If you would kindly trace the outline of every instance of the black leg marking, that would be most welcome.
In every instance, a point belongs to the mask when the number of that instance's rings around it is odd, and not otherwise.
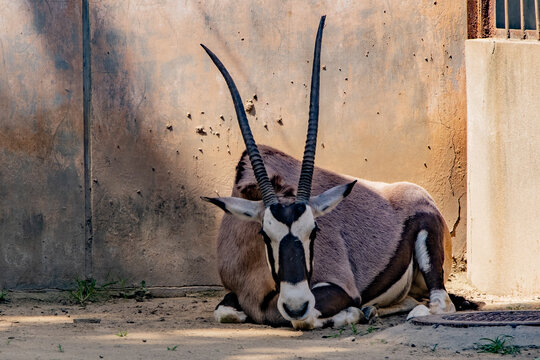
[[[480,302],[475,302],[471,300],[468,300],[464,297],[457,295],[453,294],[449,294],[449,296],[451,300],[456,308],[457,311],[462,311],[477,310],[484,306],[485,304],[486,303]]]
[[[414,254],[418,234],[423,230],[427,233],[425,244],[430,265],[428,271],[421,271],[425,281],[428,290],[444,290],[444,275],[443,271],[444,253],[443,237],[444,223],[440,215],[432,213],[419,212],[407,219],[404,224],[402,235],[402,240],[393,256],[387,266],[361,294],[363,302],[366,303],[382,294],[401,278],[407,269]],[[414,257],[416,267],[418,268],[418,263]]]
[[[399,281],[408,268],[410,264],[415,244],[416,236],[418,232],[416,224],[419,214],[407,220],[404,225],[404,229],[402,235],[402,240],[398,246],[395,253],[386,266],[386,268],[378,274],[370,285],[362,292],[361,296],[364,304],[376,298],[385,292],[394,284]]]
[[[321,312],[321,318],[328,318],[352,306],[357,306],[359,305],[340,287],[334,284],[328,284],[330,285],[317,287],[311,290],[315,298],[315,308]]]
[[[261,310],[264,311],[269,308],[270,303],[275,297],[279,295],[279,293],[275,290],[271,290],[264,298],[260,306]]]
[[[424,278],[427,287],[429,291],[434,290],[445,290],[443,265],[444,261],[444,247],[443,242],[444,220],[439,216],[435,214],[417,214],[418,218],[414,227],[416,231],[415,238],[417,237],[419,232],[423,230],[427,231],[427,237],[425,241],[425,244],[430,265],[429,270],[425,271],[420,265],[420,270]]]
[[[216,310],[219,306],[226,306],[231,307],[237,311],[243,311],[240,305],[237,297],[235,293],[230,292],[225,295],[225,296],[221,302],[216,306]]]

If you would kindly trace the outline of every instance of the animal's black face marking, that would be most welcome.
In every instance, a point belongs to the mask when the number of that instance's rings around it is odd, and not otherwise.
[[[292,283],[310,279],[312,271],[313,248],[313,244],[317,229],[311,208],[305,204],[294,203],[289,205],[275,204],[266,209],[261,230],[266,245],[268,262],[277,288],[280,282],[286,281]]]
[[[307,274],[306,262],[303,244],[299,239],[292,235],[288,235],[281,240],[279,248],[279,268],[278,277],[281,282],[287,282],[291,284],[295,284],[301,281],[306,280]]]
[[[270,206],[270,210],[275,219],[291,228],[292,223],[296,221],[303,215],[306,210],[306,205],[302,203],[303,204],[299,204],[295,203],[290,205],[275,204]]]
[[[263,237],[266,246],[268,263],[269,264],[273,279],[274,279],[276,286],[277,291],[279,291],[279,279],[276,271],[275,260],[273,253],[271,242],[271,240],[268,236],[264,231],[262,228],[260,232]]]

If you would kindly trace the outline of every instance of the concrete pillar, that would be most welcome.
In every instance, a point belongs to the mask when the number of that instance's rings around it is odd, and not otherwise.
[[[481,290],[489,293],[503,295],[540,295],[540,75],[540,42],[484,39],[466,41],[467,110],[468,114],[467,136],[468,144],[468,213],[467,228],[468,276],[472,283]]]

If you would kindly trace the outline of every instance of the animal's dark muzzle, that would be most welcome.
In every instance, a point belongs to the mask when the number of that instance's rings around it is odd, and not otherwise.
[[[307,311],[309,306],[309,302],[307,300],[300,308],[296,309],[291,309],[286,305],[288,304],[283,304],[283,308],[284,310],[290,318],[295,319],[299,319],[304,317]]]

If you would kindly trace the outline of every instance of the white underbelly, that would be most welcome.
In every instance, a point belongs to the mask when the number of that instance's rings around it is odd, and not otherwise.
[[[400,279],[395,283],[385,292],[374,299],[363,305],[363,306],[367,306],[376,305],[379,307],[384,307],[393,305],[398,303],[402,301],[407,295],[411,287],[412,282],[413,278],[413,263],[412,259],[407,269]]]

